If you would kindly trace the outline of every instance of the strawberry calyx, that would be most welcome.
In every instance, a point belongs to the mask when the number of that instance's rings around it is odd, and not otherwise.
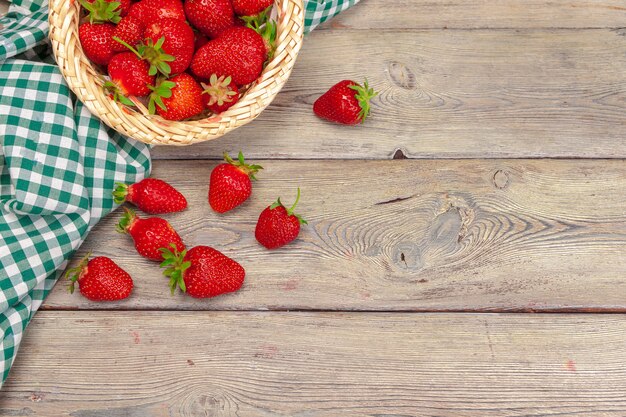
[[[370,112],[370,100],[379,94],[376,92],[368,85],[367,79],[365,79],[363,86],[356,84],[347,86],[356,92],[355,97],[359,103],[361,109],[358,116],[362,124]]]
[[[240,150],[237,161],[233,160],[226,151],[224,154],[224,158],[227,163],[236,167],[249,176],[251,180],[256,180],[255,174],[260,170],[264,168],[259,165],[250,165],[246,164],[244,157],[242,152]]]
[[[89,260],[90,255],[91,257],[91,252],[88,252],[85,256],[76,267],[68,269],[66,273],[65,277],[70,279],[70,283],[68,287],[68,291],[72,294],[74,293],[75,287],[76,282],[87,272],[87,267]]]
[[[285,208],[287,212],[288,216],[294,216],[298,219],[300,224],[308,224],[308,222],[299,215],[294,213],[295,208],[297,205],[299,201],[301,195],[300,188],[298,188],[297,191],[297,195],[296,199],[294,203],[291,207],[287,209],[282,203],[279,196],[276,202],[273,203],[270,207],[271,210],[281,206]]]
[[[112,194],[114,198],[114,202],[117,204],[123,204],[126,200],[126,198],[128,194],[128,190],[129,186],[123,183],[116,182],[115,185],[116,187],[112,193]]]
[[[165,76],[169,76],[171,72],[171,68],[168,62],[174,61],[175,57],[166,53],[165,52],[162,47],[166,37],[161,37],[155,44],[151,39],[147,39],[144,43],[140,43],[136,49],[118,37],[113,37],[114,40],[125,46],[139,58],[146,61],[150,64],[149,73],[150,76],[154,76],[159,72]]]
[[[176,83],[171,81],[166,80],[162,80],[155,86],[148,86],[152,92],[149,98],[148,109],[150,114],[155,114],[157,106],[163,110],[167,112],[167,107],[164,103],[162,99],[165,98],[170,98],[172,95],[172,90],[176,85]]]
[[[135,106],[135,103],[127,97],[121,89],[119,85],[112,81],[106,81],[103,87],[105,91],[111,96],[113,100],[127,106],[131,107]]]
[[[186,292],[186,286],[184,280],[184,273],[191,265],[191,261],[185,261],[184,259],[187,253],[186,249],[179,251],[174,243],[170,244],[171,249],[167,248],[161,248],[158,250],[162,253],[163,261],[160,265],[161,268],[166,268],[163,272],[164,275],[169,278],[169,286],[172,296],[178,287],[182,292]]]
[[[137,216],[134,210],[124,207],[125,211],[124,215],[116,226],[116,231],[119,233],[126,234],[132,225],[136,220]]]
[[[255,16],[241,16],[240,18],[246,23],[246,27],[253,29],[264,39],[267,53],[267,58],[266,63],[272,59],[275,51],[275,44],[277,33],[277,27],[276,22],[270,19],[270,17],[272,6],[270,6]]]
[[[237,94],[230,86],[232,79],[230,76],[221,76],[218,78],[216,74],[212,74],[209,80],[209,84],[201,83],[204,90],[202,94],[209,94],[209,98],[208,105],[216,105],[221,106],[232,101]]]
[[[79,0],[82,7],[88,11],[88,16],[90,23],[96,23],[111,22],[117,24],[121,20],[120,11],[121,2],[109,2],[105,0],[96,0],[90,3],[85,0]]]

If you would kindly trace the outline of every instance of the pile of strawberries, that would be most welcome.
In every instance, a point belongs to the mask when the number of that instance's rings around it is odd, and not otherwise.
[[[180,236],[166,219],[159,217],[143,218],[127,208],[117,227],[118,232],[128,234],[133,240],[138,254],[150,260],[159,262],[169,280],[169,286],[173,295],[177,288],[193,297],[206,298],[238,290],[244,282],[245,270],[240,264],[213,248],[206,246],[198,246],[188,249]],[[88,254],[78,266],[69,270],[66,275],[71,277],[70,293],[78,282],[81,294],[93,301],[110,301],[123,299],[129,296],[133,288],[133,281],[130,275],[109,258],[103,256],[90,259]],[[240,205],[250,197],[252,190],[252,181],[262,166],[246,164],[241,151],[235,161],[225,153],[225,162],[215,167],[210,176],[208,200],[213,210],[219,213],[225,213]],[[169,184],[159,179],[147,178],[133,185],[119,184],[113,192],[115,202],[120,204],[126,201],[133,204],[147,214],[162,214],[182,211],[187,208],[187,200],[182,194]],[[301,195],[298,188],[296,200],[291,208],[286,208],[279,199],[261,212],[256,226],[255,237],[260,244],[269,249],[273,249],[283,246],[297,238],[301,224],[306,224],[305,220],[293,212]]]
[[[182,120],[194,117],[206,112],[219,113],[234,105],[240,97],[240,90],[257,79],[272,55],[276,36],[276,25],[269,17],[273,0],[184,0],[143,0],[136,2],[129,0],[79,0],[87,13],[79,27],[79,38],[85,55],[94,63],[102,67],[111,79],[104,86],[114,99],[128,106],[134,106],[136,98],[145,98],[149,111],[169,120]]]

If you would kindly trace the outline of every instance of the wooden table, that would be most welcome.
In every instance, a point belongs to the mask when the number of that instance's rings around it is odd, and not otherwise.
[[[271,107],[255,122],[215,142],[190,147],[154,149],[154,175],[175,184],[189,198],[190,210],[167,217],[190,245],[210,244],[241,262],[248,272],[241,292],[205,301],[170,294],[157,266],[136,256],[129,239],[114,232],[117,212],[96,227],[80,251],[114,257],[135,278],[136,290],[129,300],[113,304],[93,304],[78,295],[69,296],[60,282],[30,326],[0,402],[0,416],[142,417],[147,416],[398,416],[626,416],[626,203],[626,43],[626,6],[622,0],[570,0],[400,1],[367,0],[308,37],[292,77]],[[264,166],[249,203],[227,215],[216,215],[206,204],[208,177],[223,150],[240,151]],[[341,127],[319,121],[311,111],[313,101],[338,79],[366,77],[381,94],[374,102],[372,118],[360,127]],[[299,211],[310,221],[297,243],[271,253],[254,241],[253,230],[258,213],[279,195],[291,202],[299,185],[304,191]]]

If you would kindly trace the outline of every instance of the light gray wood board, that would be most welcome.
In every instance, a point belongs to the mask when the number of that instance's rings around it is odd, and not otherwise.
[[[626,7],[621,0],[600,1],[576,0],[558,0],[554,1],[536,0],[519,1],[515,0],[466,1],[462,0],[442,1],[422,0],[363,0],[356,6],[324,24],[318,29],[374,29],[405,28],[409,29],[422,28],[446,29],[508,28],[626,28]]]
[[[30,326],[0,401],[0,416],[144,417],[219,416],[349,417],[354,416],[472,417],[555,416],[616,417],[626,415],[626,367],[624,363],[626,319],[623,315],[541,315],[326,313],[141,312],[39,312]]]
[[[331,158],[365,158],[390,159],[399,149],[412,158],[427,158],[626,157],[626,38],[623,30],[569,30],[373,31],[315,31],[306,40],[292,76],[283,90],[257,120],[216,140],[187,147],[157,147],[152,154],[157,158],[218,158],[224,150],[243,150],[249,157],[322,159]],[[372,116],[361,126],[351,127],[323,122],[312,113],[313,102],[334,83],[346,78],[360,80],[366,77],[381,94],[373,100]]]
[[[0,16],[1,16],[5,15],[8,11],[8,9],[9,3],[4,0],[0,0]],[[0,26],[1,28],[1,24]]]
[[[535,160],[259,161],[266,169],[259,174],[251,198],[242,206],[222,216],[213,212],[207,203],[208,178],[215,161],[155,161],[154,176],[167,180],[189,198],[189,210],[166,216],[190,247],[201,244],[213,246],[240,262],[248,272],[242,291],[208,300],[198,300],[182,295],[170,296],[166,281],[157,265],[138,256],[129,237],[113,231],[121,213],[110,215],[93,230],[78,254],[78,259],[88,251],[114,258],[137,281],[133,296],[119,303],[92,303],[78,294],[68,295],[65,282],[57,285],[44,308],[205,309],[502,310],[597,310],[626,311],[626,212],[623,205],[626,192],[626,165],[625,161]],[[296,242],[279,250],[267,251],[255,241],[254,230],[259,213],[280,195],[286,205],[294,201],[297,186],[302,187],[302,198],[297,211],[309,221]]]

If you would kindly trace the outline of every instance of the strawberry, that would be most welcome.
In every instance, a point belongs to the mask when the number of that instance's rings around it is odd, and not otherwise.
[[[332,87],[315,101],[313,108],[314,113],[321,118],[334,122],[350,125],[358,124],[363,122],[369,114],[370,110],[370,100],[378,94],[372,89],[368,87],[367,79],[362,86],[353,81],[347,80],[343,80]]]
[[[158,217],[153,217],[144,219],[137,216],[134,211],[126,208],[126,213],[116,227],[117,231],[121,233],[127,233],[133,238],[136,250],[142,256],[149,259],[157,261],[163,260],[161,251],[158,249],[169,247],[174,244],[178,251],[184,250],[185,246],[178,234],[166,220]]]
[[[189,66],[194,53],[194,32],[186,22],[175,19],[167,18],[163,18],[155,21],[147,26],[143,36],[148,40],[151,40],[153,44],[156,44],[160,38],[164,38],[162,45],[162,49],[164,53],[173,56],[175,59],[169,63],[170,67],[170,75],[181,73],[186,70]]]
[[[89,253],[80,263],[77,267],[68,270],[66,276],[70,278],[71,282],[69,288],[70,293],[74,293],[75,285],[78,282],[80,293],[87,298],[93,301],[109,301],[120,300],[128,297],[133,289],[133,281],[129,274],[122,269],[109,258],[105,257],[97,257],[89,260]]]
[[[131,16],[126,16],[118,23],[112,37],[120,39],[129,45],[136,47],[144,38],[144,26],[142,22],[136,18]],[[113,50],[117,52],[125,52],[129,49],[123,44],[118,41],[114,42]]]
[[[203,84],[204,94],[208,94],[209,98],[206,107],[214,113],[220,113],[225,111],[236,103],[240,97],[238,88],[232,80],[230,76],[228,77],[222,76],[218,78],[214,73],[209,80],[209,84]]]
[[[112,58],[107,70],[112,81],[107,81],[104,85],[105,89],[112,93],[114,99],[128,106],[132,106],[135,104],[126,96],[144,96],[150,93],[150,86],[154,84],[155,77],[149,74],[150,65],[145,61],[141,59],[133,52],[124,52],[116,55]]]
[[[201,32],[212,39],[219,36],[222,31],[234,25],[234,14],[230,0],[186,0],[184,6],[185,13],[189,22]]]
[[[128,185],[121,183],[116,183],[116,188],[113,193],[115,203],[121,204],[126,201],[133,204],[146,213],[151,214],[162,214],[182,211],[187,208],[187,201],[182,194],[169,184],[162,180],[154,178],[146,178],[134,184]]]
[[[216,250],[207,246],[197,246],[187,251],[179,251],[175,248],[162,250],[164,260],[160,267],[167,267],[163,274],[170,278],[169,286],[173,295],[177,287],[189,295],[196,298],[207,298],[230,292],[234,292],[241,288],[245,277],[245,270],[240,264]]]
[[[114,49],[114,41],[112,37],[115,30],[115,26],[109,23],[91,23],[87,22],[79,25],[79,38],[85,55],[94,63],[100,65],[107,66],[115,54]]]
[[[204,45],[209,42],[209,39],[203,34],[199,32],[194,32],[195,37],[194,44],[194,51],[197,50]]]
[[[87,12],[87,16],[91,24],[92,23],[100,23],[105,22],[118,23],[121,17],[126,15],[130,8],[130,0],[125,0],[121,1],[115,0],[79,0],[80,3]]]
[[[274,3],[274,0],[232,0],[232,4],[235,14],[239,16],[249,16],[256,15],[263,11],[269,7]]]
[[[224,213],[238,206],[248,199],[251,194],[251,179],[256,180],[255,175],[262,167],[258,165],[249,165],[245,163],[243,154],[239,151],[238,161],[234,161],[226,152],[224,156],[226,162],[215,167],[211,173],[208,198],[210,206],[218,213]]]
[[[307,224],[307,222],[298,215],[293,212],[300,198],[300,189],[298,189],[296,200],[291,208],[286,209],[278,198],[277,202],[266,208],[260,215],[256,227],[255,234],[256,240],[268,249],[274,249],[285,245],[297,238],[299,233],[301,224]]]
[[[207,101],[203,95],[202,87],[188,73],[183,73],[173,77],[166,81],[162,81],[153,91],[150,97],[149,108],[149,112],[152,114],[156,113],[165,119],[170,120],[183,120],[197,115],[203,112]]]
[[[130,15],[139,19],[146,27],[155,21],[162,18],[172,18],[184,21],[186,20],[182,2],[179,0],[143,0],[132,5],[129,12]]]
[[[267,54],[264,38],[252,29],[245,27],[233,27],[226,30],[217,38],[208,42],[195,53],[190,67],[193,74],[202,79],[208,80],[213,73],[217,76],[231,76],[233,82],[239,86],[248,84],[256,80],[261,74]]]

